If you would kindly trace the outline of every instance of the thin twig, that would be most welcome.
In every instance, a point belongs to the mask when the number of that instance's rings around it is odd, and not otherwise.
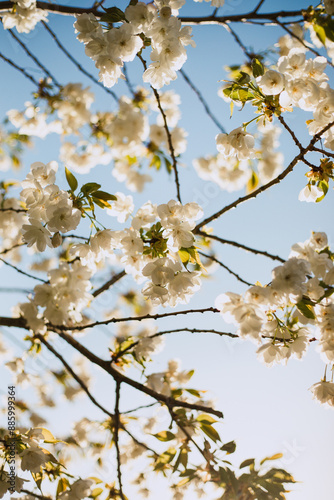
[[[20,492],[25,493],[34,497],[41,500],[52,500],[52,498],[51,497],[38,494],[25,489],[21,489]]]
[[[306,49],[310,51],[317,56],[321,56],[321,54],[311,46],[310,45],[305,43],[303,39],[302,39],[287,27],[287,26],[276,19],[276,24],[278,25],[286,32],[292,37],[298,40]],[[327,61],[327,62],[330,66],[334,67],[334,65],[331,60],[327,57],[325,57]]]
[[[114,421],[115,416],[99,403],[96,400],[80,377],[77,375],[66,361],[53,347],[42,335],[38,334],[34,336],[39,339],[47,348],[51,352],[58,358],[67,370],[77,382],[81,387],[93,404]],[[151,452],[155,455],[158,454],[151,448],[150,448],[144,443],[140,441],[121,423],[118,424],[127,435],[138,445]]]
[[[26,243],[18,243],[14,245],[10,248],[5,249],[0,252],[0,255],[4,255],[15,249],[26,245]]]
[[[225,29],[232,35],[236,42],[239,46],[250,61],[253,59],[254,55],[248,51],[246,47],[243,43],[240,38],[237,34],[231,27],[228,22],[227,24],[224,24]]]
[[[202,104],[207,114],[210,118],[212,120],[222,133],[226,133],[225,129],[211,111],[201,92],[199,90],[194,84],[189,77],[184,71],[185,70],[181,69],[179,71],[186,82],[194,92],[197,96],[199,100]]]
[[[174,173],[176,188],[178,202],[182,203],[181,200],[180,185],[177,164],[177,160],[175,154],[172,138],[168,125],[166,115],[162,107],[159,93],[151,84],[150,86],[156,99],[158,108],[160,112],[163,119],[165,132],[166,132],[169,149],[170,154],[172,159],[172,166]],[[146,61],[145,61],[140,54],[137,54],[142,63],[145,70],[147,69]]]
[[[37,280],[44,283],[47,283],[47,281],[35,276],[25,272],[20,269],[12,264],[1,258],[0,257],[0,261],[1,261],[6,265],[12,268],[18,272],[19,273],[30,278]]]
[[[27,209],[18,209],[11,207],[7,207],[9,208],[0,208],[0,212],[4,212],[11,211],[18,213],[22,213],[22,212],[26,213],[27,211]]]
[[[101,405],[94,397],[91,393],[86,385],[80,377],[76,374],[72,368],[67,362],[53,347],[42,335],[36,333],[35,338],[39,339],[41,343],[45,345],[49,351],[53,353],[61,362],[66,369],[70,374],[76,381],[92,402],[98,408],[112,419],[114,419],[114,415]]]
[[[211,333],[216,334],[220,336],[227,336],[231,338],[239,338],[238,335],[227,332],[218,331],[213,329],[200,329],[184,327],[185,328],[172,329],[168,330],[160,331],[154,334],[145,337],[145,339],[152,339],[169,334],[184,332],[195,333]],[[132,343],[122,350],[115,353],[112,357],[113,361],[115,362],[121,357],[132,349],[139,344],[142,339],[138,339]]]
[[[57,80],[50,72],[39,60],[28,48],[20,39],[10,28],[8,31],[10,34],[19,44],[27,54],[45,74],[47,77],[51,78],[51,79],[58,88],[62,88],[62,87]]]
[[[13,67],[20,72],[35,85],[38,87],[39,87],[39,83],[23,68],[19,66],[10,59],[6,57],[1,53],[0,54],[0,58],[2,59]]]
[[[313,146],[312,148],[312,152],[313,151],[321,153],[326,156],[334,158],[334,153],[326,151],[326,150]]]
[[[12,288],[4,287],[0,287],[0,293],[20,293],[27,294],[31,293],[31,290],[24,289],[18,288]]]
[[[55,42],[61,50],[68,58],[79,70],[81,72],[96,84],[103,88],[106,92],[112,96],[117,103],[119,100],[115,93],[111,90],[103,85],[103,83],[99,81],[80,64],[71,54],[64,46],[59,40],[57,36],[53,30],[43,21],[41,21],[43,25],[48,32],[54,40]]]
[[[125,78],[125,81],[128,88],[133,97],[136,95],[136,92],[129,78],[128,74],[127,67],[126,63],[124,63],[123,68],[122,67]]]
[[[116,394],[114,414],[115,414],[114,423],[114,439],[116,451],[117,465],[117,474],[119,486],[119,493],[122,500],[125,500],[123,489],[122,481],[121,466],[121,458],[119,444],[119,425],[120,411],[119,413],[120,393],[121,383],[118,379],[116,382]]]
[[[224,418],[222,412],[206,406],[175,399],[173,398],[157,392],[147,386],[140,383],[135,380],[131,379],[116,369],[110,361],[104,361],[86,348],[70,335],[63,333],[55,328],[51,329],[54,331],[69,344],[93,363],[99,366],[113,377],[116,382],[118,381],[124,383],[149,396],[156,400],[164,403],[169,408],[180,407],[195,410],[206,412],[215,415],[220,418]]]
[[[55,325],[50,324],[46,326],[48,326],[52,329],[54,328],[58,331],[80,331],[97,326],[101,325],[105,325],[122,322],[136,321],[140,321],[148,319],[156,320],[168,317],[172,317],[185,314],[204,313],[208,312],[217,313],[220,311],[212,306],[207,308],[197,309],[190,309],[181,311],[177,311],[159,314],[149,314],[141,316],[128,317],[124,318],[112,318],[102,321],[98,321],[84,325],[73,326]]]
[[[258,4],[253,11],[254,14],[258,12],[258,11],[261,7],[263,4],[265,0],[260,0]]]
[[[122,270],[122,271],[115,275],[103,285],[101,287],[94,291],[92,295],[95,297],[99,296],[102,293],[107,290],[114,284],[126,275],[126,274],[125,270]]]
[[[286,169],[282,172],[275,178],[260,187],[252,192],[244,196],[239,198],[232,203],[226,206],[217,212],[205,219],[196,226],[193,231],[196,234],[200,228],[214,220],[215,220],[225,213],[236,207],[242,203],[249,200],[255,198],[259,194],[265,191],[274,185],[279,183],[292,171],[294,167],[298,162],[303,160],[304,156],[310,151],[316,142],[320,139],[322,135],[334,125],[334,121],[329,123],[314,136],[309,143],[307,147],[303,147],[299,154],[292,160]]]
[[[262,255],[269,258],[273,260],[277,260],[283,263],[286,261],[284,259],[276,255],[274,255],[266,251],[258,250],[232,240],[227,240],[215,235],[206,233],[200,230],[196,233],[206,238],[212,239],[221,243],[224,244],[230,245],[255,254]]]
[[[159,403],[157,402],[153,403],[151,403],[146,405],[142,405],[132,409],[125,411],[121,411],[122,415],[133,413],[139,410],[149,408],[157,405]]]
[[[249,282],[248,282],[242,278],[219,260],[213,256],[209,254],[207,254],[201,251],[198,251],[199,254],[209,259],[218,264],[226,270],[232,275],[239,281],[249,286],[253,286],[253,284]]]

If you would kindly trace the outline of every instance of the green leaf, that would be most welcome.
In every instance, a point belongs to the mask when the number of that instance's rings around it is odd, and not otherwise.
[[[231,441],[223,445],[220,449],[228,454],[234,453],[236,449],[236,443],[233,441]]]
[[[322,180],[318,182],[318,187],[322,190],[324,194],[318,198],[317,197],[316,202],[319,202],[323,200],[326,195],[328,191],[329,187],[329,185],[327,181],[326,180]]]
[[[217,431],[211,425],[203,423],[201,423],[200,426],[201,429],[212,441],[217,442],[215,441],[220,441],[220,437]]]
[[[68,488],[69,484],[69,482],[67,478],[60,478],[58,482],[56,493],[56,496],[57,498],[59,494],[63,492]]]
[[[332,18],[328,18],[327,22],[323,25],[323,27],[325,31],[326,36],[329,40],[334,41],[334,21]]]
[[[201,396],[200,392],[198,390],[194,389],[185,389],[188,393],[198,398],[202,397]],[[333,290],[334,292],[334,289]]]
[[[316,317],[313,311],[313,309],[311,305],[310,304],[306,304],[304,300],[302,298],[296,305],[297,308],[306,318],[311,319],[316,319]]]
[[[175,439],[175,435],[172,432],[168,431],[162,431],[156,434],[153,434],[153,436],[157,438],[159,440],[165,442],[170,441],[174,439]]]
[[[183,465],[184,469],[186,469],[188,461],[188,450],[184,447],[183,446],[180,450],[179,454],[173,468],[173,472],[175,472],[180,464]]]
[[[240,469],[246,467],[250,466],[255,464],[255,459],[253,458],[249,459],[248,459],[242,462],[239,467]]]
[[[172,164],[168,158],[164,156],[163,158],[165,165],[165,167],[167,171],[170,174],[171,173],[173,169],[172,168]]]
[[[282,459],[283,455],[282,453],[278,453],[276,454],[272,455],[274,456],[264,458],[260,463],[260,465],[261,465],[267,461],[280,459],[281,457]]]
[[[101,21],[104,22],[111,23],[115,23],[123,21],[126,19],[125,16],[124,12],[120,9],[116,7],[113,7],[105,9],[106,13],[101,16]]]
[[[320,41],[325,45],[326,40],[326,36],[325,29],[321,26],[315,22],[313,22],[313,27],[316,34]]]
[[[253,76],[256,78],[263,75],[264,73],[264,67],[260,60],[256,58],[255,57],[252,61],[252,68]]]
[[[158,170],[161,168],[161,159],[158,155],[154,154],[149,165],[150,167],[154,167],[157,171]]]
[[[114,200],[112,201],[117,200],[117,198],[116,196],[100,190],[96,191],[95,190],[92,194],[92,197],[107,201]]]
[[[109,202],[95,198],[92,195],[92,199],[94,203],[98,206],[103,209],[106,208],[112,208],[112,207]]]
[[[240,76],[238,76],[237,81],[238,84],[243,85],[246,83],[248,83],[250,80],[251,79],[248,73],[241,71],[240,72]]]
[[[252,171],[251,177],[250,178],[247,183],[246,188],[247,193],[251,193],[258,186],[259,182],[259,178],[255,171]]]
[[[65,167],[65,171],[66,179],[71,190],[72,191],[74,192],[77,188],[78,186],[78,182],[76,178],[70,171],[67,167]]]
[[[182,263],[185,264],[187,264],[189,262],[190,256],[187,250],[185,249],[180,249],[178,252],[179,255]]]
[[[101,488],[96,488],[91,492],[90,496],[95,499],[96,498],[102,493],[103,493],[104,490]]]
[[[81,192],[85,195],[94,193],[98,191],[101,187],[101,185],[93,182],[92,182],[84,184],[81,188]]]
[[[209,425],[217,422],[211,415],[207,414],[201,414],[197,416],[196,420],[205,424],[209,424]]]

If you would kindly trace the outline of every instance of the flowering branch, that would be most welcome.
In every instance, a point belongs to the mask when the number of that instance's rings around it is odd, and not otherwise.
[[[307,147],[303,147],[299,154],[293,159],[285,170],[275,178],[260,187],[252,192],[244,196],[239,198],[232,203],[226,206],[222,209],[211,216],[205,219],[194,228],[194,232],[197,232],[200,228],[214,220],[215,220],[225,213],[239,205],[244,202],[254,198],[259,194],[265,191],[271,187],[281,182],[293,169],[298,162],[304,159],[304,157],[308,152],[312,150],[313,145],[320,139],[322,135],[334,125],[334,121],[332,121],[319,131],[312,139],[309,143]]]
[[[96,364],[102,368],[113,377],[116,381],[124,383],[150,396],[158,401],[165,403],[168,408],[180,407],[202,411],[213,414],[220,418],[223,418],[223,413],[206,406],[190,403],[172,398],[159,393],[140,383],[124,375],[115,368],[113,367],[111,362],[102,360],[69,335],[58,331],[59,336],[82,354],[93,363]]]
[[[99,81],[80,64],[71,54],[64,46],[60,41],[54,31],[43,21],[41,21],[44,27],[54,40],[57,45],[60,49],[68,58],[79,70],[83,74],[96,84],[102,88],[109,94],[113,97],[116,102],[118,102],[118,98],[114,92],[108,88],[104,86],[102,82]]]

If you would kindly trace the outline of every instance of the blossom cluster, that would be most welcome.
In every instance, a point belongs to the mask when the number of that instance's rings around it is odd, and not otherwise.
[[[112,27],[105,31],[92,13],[79,15],[74,25],[78,40],[85,44],[85,52],[94,62],[99,71],[100,80],[107,87],[111,87],[116,84],[119,78],[123,78],[122,69],[125,62],[132,61],[144,47],[143,39],[149,40],[152,50],[150,57],[152,62],[144,72],[143,80],[151,84],[154,88],[158,89],[176,79],[176,71],[182,67],[187,58],[185,46],[190,45],[195,45],[191,38],[191,28],[182,26],[180,20],[173,15],[173,9],[178,9],[184,2],[177,2],[173,1],[157,2],[150,4],[139,2],[126,8],[123,21],[119,27]]]
[[[19,33],[28,33],[35,28],[36,24],[40,21],[47,21],[47,12],[41,9],[38,9],[36,5],[36,0],[13,0],[14,6],[11,12],[7,12],[3,14],[2,18],[2,22],[4,29],[11,29],[15,26]]]
[[[249,288],[243,296],[238,294],[228,292],[217,297],[216,306],[220,311],[225,321],[238,325],[238,334],[243,338],[249,338],[254,341],[262,344],[257,351],[258,355],[268,366],[286,361],[291,357],[301,358],[305,353],[309,343],[311,334],[317,336],[319,352],[326,363],[332,364],[334,360],[334,303],[332,294],[334,290],[334,268],[332,255],[328,248],[327,234],[316,232],[306,242],[293,245],[289,258],[285,263],[273,269],[272,274],[272,280],[268,286],[255,285]],[[316,331],[310,330],[307,324],[313,325]],[[262,338],[267,340],[262,343]]]
[[[221,188],[230,192],[242,189],[251,181],[253,175],[257,175],[261,183],[266,183],[276,176],[282,170],[283,160],[283,154],[277,151],[278,143],[277,138],[280,133],[280,129],[271,123],[265,123],[260,120],[258,127],[260,138],[259,148],[255,150],[255,137],[248,133],[241,127],[234,130],[227,134],[222,133],[216,136],[218,153],[216,156],[211,155],[193,160],[193,164],[199,176],[204,179],[212,181],[218,184]],[[251,161],[255,156],[259,159],[256,163]]]
[[[113,176],[120,182],[126,182],[127,187],[133,191],[142,191],[146,183],[153,179],[150,175],[141,171],[139,167],[148,160],[149,165],[160,169],[162,158],[167,159],[164,151],[168,150],[168,139],[163,120],[154,96],[150,96],[144,89],[138,88],[133,100],[123,95],[119,100],[116,112],[101,112],[93,113],[89,110],[95,97],[88,89],[73,83],[63,87],[59,93],[45,98],[46,105],[43,109],[40,97],[38,105],[27,101],[23,112],[13,109],[7,112],[8,119],[18,130],[18,134],[43,138],[52,132],[63,136],[74,135],[79,139],[75,142],[63,139],[59,157],[73,172],[86,173],[98,165],[107,165],[114,161]],[[160,94],[160,103],[166,117],[176,157],[185,152],[187,144],[185,130],[178,126],[180,115],[180,97],[171,90]],[[148,109],[157,114],[156,123],[149,124]],[[90,136],[87,140],[87,127]]]
[[[71,325],[80,323],[83,319],[82,313],[92,300],[90,279],[107,260],[124,266],[126,273],[131,274],[138,283],[147,282],[142,291],[145,298],[149,298],[154,305],[169,305],[173,307],[180,303],[187,303],[192,295],[200,288],[199,271],[184,271],[179,254],[179,250],[195,252],[195,237],[192,231],[197,221],[203,214],[202,209],[195,203],[182,204],[171,199],[168,203],[157,206],[147,201],[132,217],[131,226],[122,230],[100,229],[84,243],[76,243],[69,248],[70,262],[61,262],[59,268],[48,271],[48,283],[34,287],[34,296],[26,303],[20,304],[16,314],[23,316],[31,330],[41,333],[45,333],[47,322],[56,325]],[[62,234],[75,229],[81,220],[82,211],[72,205],[76,199],[72,192],[61,190],[55,183],[57,167],[56,161],[45,164],[36,161],[22,184],[21,198],[27,209],[28,223],[22,225],[23,240],[38,251],[43,252],[48,247],[58,247],[62,242]],[[120,223],[124,223],[135,208],[131,196],[126,196],[122,193],[117,193],[117,199],[107,211],[111,217],[116,217]]]
[[[62,238],[60,233],[66,233],[76,228],[81,220],[81,211],[73,206],[73,202],[68,192],[62,190],[54,183],[56,174],[59,165],[54,161],[45,165],[39,161],[32,164],[31,169],[26,178],[22,183],[21,198],[27,209],[27,214],[29,218],[29,223],[22,226],[23,239],[29,247],[33,246],[38,252],[43,252],[47,246],[51,248],[59,246],[62,242]]]
[[[116,249],[121,252],[120,262],[124,267],[126,272],[132,275],[138,283],[149,280],[142,291],[143,295],[151,300],[154,305],[167,305],[174,306],[180,303],[187,303],[194,292],[198,290],[200,286],[199,273],[195,271],[191,272],[184,272],[178,253],[180,249],[193,247],[195,239],[192,230],[195,226],[195,221],[201,217],[203,210],[195,203],[189,203],[184,206],[172,199],[169,203],[156,206],[149,202],[145,203],[137,212],[132,219],[131,227],[118,231],[113,231],[108,229],[97,232],[89,243],[80,243],[73,246],[70,251],[72,255],[80,257],[82,264],[90,267],[112,255]],[[117,216],[120,212],[117,208],[117,201],[109,215]],[[132,203],[127,203],[128,209],[132,207]],[[120,208],[124,208],[124,199]]]

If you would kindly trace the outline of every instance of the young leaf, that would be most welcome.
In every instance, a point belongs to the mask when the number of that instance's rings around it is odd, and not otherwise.
[[[322,42],[324,46],[326,41],[326,36],[325,29],[321,26],[315,22],[313,22],[313,28],[317,36],[321,42]]]
[[[256,58],[255,57],[252,61],[252,68],[253,76],[256,78],[263,75],[264,73],[264,67],[260,60]]]
[[[172,432],[168,431],[162,431],[158,433],[153,435],[155,437],[159,440],[164,442],[169,441],[175,439],[175,435]]]
[[[217,422],[211,415],[205,414],[199,414],[196,420],[205,424],[209,424],[209,425]]]
[[[236,443],[233,441],[231,441],[223,445],[220,449],[228,454],[234,453],[236,449]]]
[[[111,23],[115,23],[120,22],[125,20],[125,16],[124,12],[120,9],[116,7],[106,8],[106,13],[101,16],[101,21],[104,22]]]
[[[301,300],[296,305],[296,306],[298,309],[306,318],[311,319],[316,319],[316,317],[313,311],[313,309],[311,305],[310,304],[306,304],[305,301]]]
[[[220,441],[220,437],[217,431],[210,425],[203,423],[201,423],[200,426],[202,431],[211,439],[215,442],[218,441]]]
[[[95,191],[92,193],[92,197],[102,200],[108,201],[113,200],[117,200],[117,197],[104,191],[98,190],[99,191]]]
[[[267,461],[271,460],[275,460],[279,459],[283,457],[283,454],[281,453],[277,453],[270,457],[267,457],[262,460],[261,459],[260,465],[261,465]]]
[[[92,182],[84,184],[81,188],[81,192],[85,195],[94,193],[100,189],[102,185]]]
[[[66,166],[65,168],[65,173],[68,184],[72,192],[73,190],[73,192],[77,189],[78,185],[78,182],[76,178],[70,171]]]
[[[249,459],[248,459],[242,462],[239,467],[240,469],[245,467],[250,466],[255,464],[255,459],[253,458]]]

